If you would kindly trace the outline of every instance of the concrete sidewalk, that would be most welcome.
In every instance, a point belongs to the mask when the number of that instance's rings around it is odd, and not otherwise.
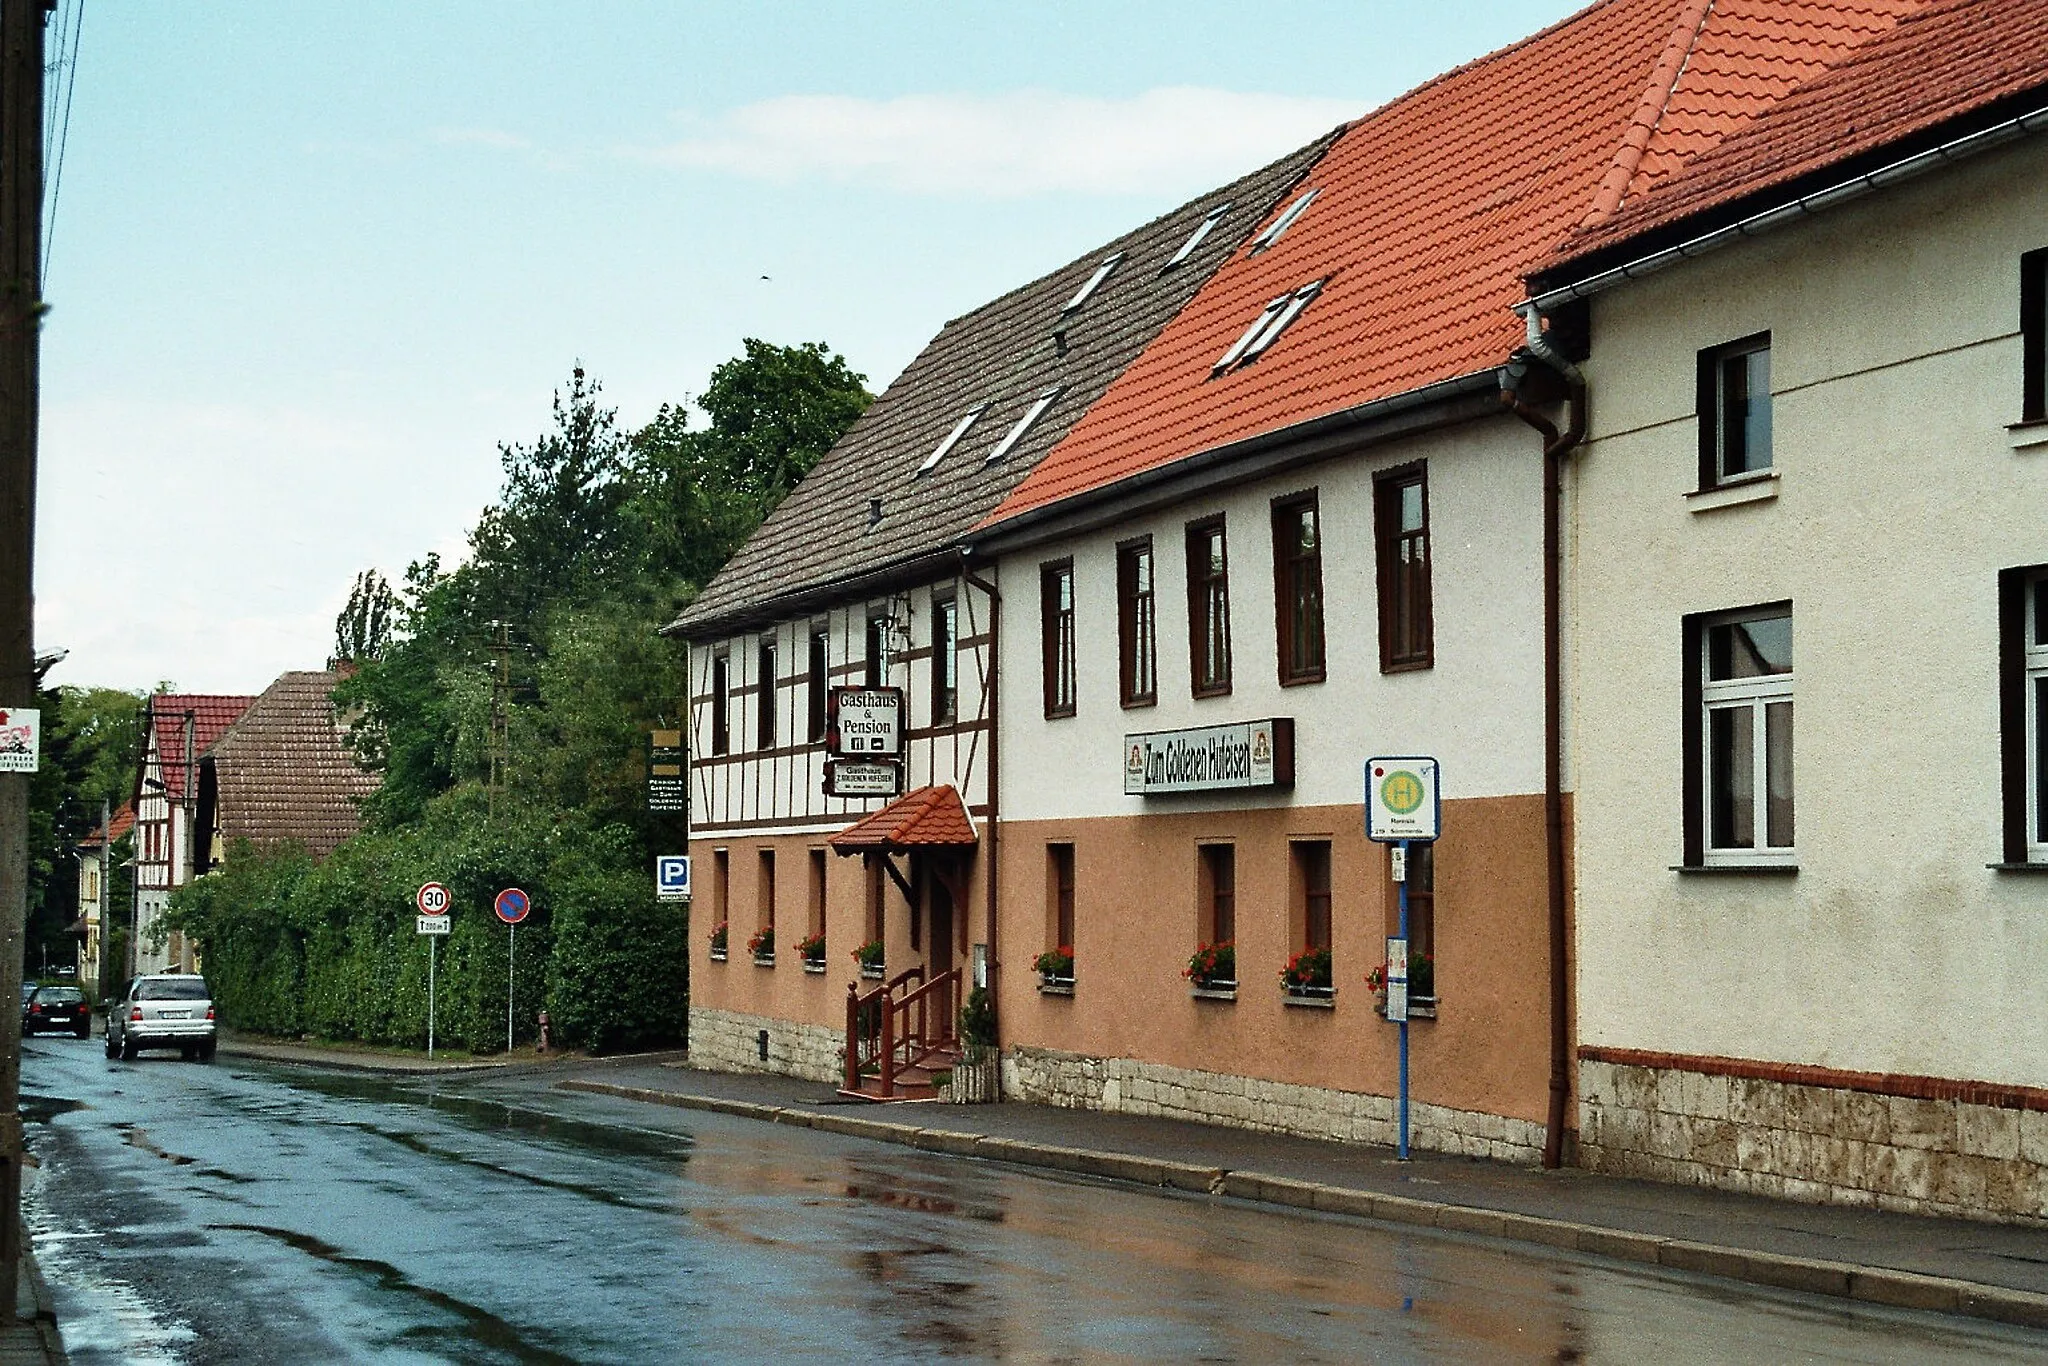
[[[1179,1121],[1023,1104],[959,1106],[925,1102],[878,1106],[845,1101],[829,1087],[784,1077],[699,1071],[677,1061],[618,1060],[598,1073],[580,1071],[555,1083],[562,1088],[742,1116],[938,1151],[1298,1208],[1539,1244],[1782,1288],[2048,1328],[2048,1228],[1928,1218],[1833,1206],[1804,1205],[1730,1193],[1431,1154],[1400,1163],[1388,1149],[1322,1142]]]
[[[15,1322],[0,1327],[0,1366],[67,1366],[68,1360],[62,1343],[51,1296],[35,1263],[26,1227],[21,1234],[23,1254],[20,1261],[15,1304]]]

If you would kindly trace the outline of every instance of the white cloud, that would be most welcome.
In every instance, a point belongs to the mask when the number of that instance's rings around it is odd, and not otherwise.
[[[1351,101],[1236,92],[1196,87],[1162,87],[1120,100],[1029,90],[992,95],[924,94],[877,100],[843,96],[785,96],[738,107],[710,119],[686,115],[684,137],[664,146],[631,153],[666,165],[717,170],[784,183],[816,178],[865,182],[919,194],[1019,197],[1053,193],[1115,194],[1181,192],[1233,178],[1323,133],[1364,107]]]

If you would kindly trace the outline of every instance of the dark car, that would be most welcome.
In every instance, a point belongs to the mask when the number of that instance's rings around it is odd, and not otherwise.
[[[77,986],[38,986],[30,995],[23,1008],[21,1031],[24,1036],[45,1032],[68,1032],[79,1038],[88,1038],[90,1027],[90,1009],[82,992]]]
[[[216,1018],[210,990],[204,978],[190,973],[164,973],[134,978],[123,996],[109,1007],[105,1036],[106,1056],[130,1061],[144,1048],[178,1048],[186,1059],[212,1060],[216,1043]]]

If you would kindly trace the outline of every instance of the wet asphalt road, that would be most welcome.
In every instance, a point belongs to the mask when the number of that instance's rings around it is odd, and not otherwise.
[[[76,1363],[690,1361],[992,1359],[1075,1361],[2019,1362],[2048,1360],[2048,1338],[1959,1319],[1898,1314],[1467,1239],[1134,1190],[711,1115],[550,1090],[547,1074],[398,1082],[241,1062],[105,1061],[98,1041],[32,1040],[23,1073],[36,1171],[29,1196],[32,1235]]]

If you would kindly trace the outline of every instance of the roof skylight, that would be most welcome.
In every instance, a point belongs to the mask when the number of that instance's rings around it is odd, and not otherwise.
[[[1242,359],[1255,340],[1263,333],[1274,318],[1285,308],[1292,298],[1292,294],[1283,294],[1268,303],[1259,317],[1246,331],[1213,365],[1211,373],[1221,373]]]
[[[1069,313],[1080,308],[1116,268],[1124,258],[1124,253],[1118,252],[1104,259],[1096,270],[1063,307],[1061,313]]]
[[[1023,438],[1039,418],[1052,406],[1065,388],[1061,385],[1044,390],[1025,413],[986,457],[986,463],[992,463],[1005,457]]]
[[[1313,200],[1319,193],[1319,189],[1312,188],[1295,199],[1278,217],[1253,239],[1247,254],[1257,254],[1271,248],[1295,221],[1299,219]]]
[[[1220,374],[1234,366],[1248,364],[1266,351],[1319,294],[1326,281],[1318,279],[1269,302],[1255,322],[1212,367],[1212,374]]]
[[[956,446],[986,409],[988,405],[982,404],[969,409],[939,444],[925,459],[916,470],[918,474],[929,473]]]
[[[1211,211],[1195,228],[1191,234],[1167,261],[1162,269],[1170,269],[1184,262],[1194,251],[1222,218],[1234,205],[1230,202],[1226,202]]]

